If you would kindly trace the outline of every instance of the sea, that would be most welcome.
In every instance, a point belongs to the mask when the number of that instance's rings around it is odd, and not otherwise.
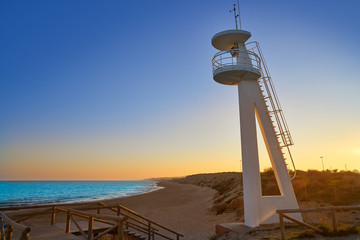
[[[41,205],[69,203],[78,203],[92,201],[96,201],[137,195],[153,191],[161,188],[153,181],[0,181],[0,208],[7,207]]]

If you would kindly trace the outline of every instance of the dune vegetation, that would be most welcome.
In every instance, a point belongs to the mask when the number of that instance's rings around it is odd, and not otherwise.
[[[360,174],[357,172],[330,170],[322,171],[313,170],[303,171],[298,170],[296,178],[292,182],[295,194],[300,204],[308,202],[315,202],[320,206],[327,206],[331,205],[335,206],[360,204]],[[173,180],[180,183],[192,184],[200,186],[209,187],[217,191],[213,203],[213,210],[218,214],[236,212],[240,216],[243,212],[242,174],[235,172],[225,173],[200,174],[188,176],[184,178]],[[279,189],[272,169],[266,169],[261,173],[262,195],[279,195]]]

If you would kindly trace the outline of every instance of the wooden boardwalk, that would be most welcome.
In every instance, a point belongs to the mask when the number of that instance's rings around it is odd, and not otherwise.
[[[100,222],[95,222],[94,220],[93,225],[93,229],[92,229],[94,233],[102,232],[112,226],[108,224]],[[70,233],[78,235],[80,234],[79,230],[74,222],[71,222],[70,225]],[[78,223],[82,230],[86,232],[88,231],[88,221],[78,221]],[[64,232],[66,231],[66,224],[64,223],[59,223],[57,224],[54,225]]]
[[[60,223],[53,225],[48,225],[36,227],[32,227],[31,230],[29,239],[38,240],[75,240],[84,239],[80,236],[75,236],[80,234],[79,230],[73,222],[70,225],[70,233],[65,233],[66,227],[65,223]],[[111,226],[111,225],[99,222],[94,222],[93,229],[94,233],[103,231]],[[88,221],[79,221],[78,223],[83,230],[86,231],[88,230]],[[21,233],[19,231],[15,231],[13,235],[13,239],[18,239]]]
[[[48,226],[32,227],[31,229],[31,233],[29,239],[38,240],[78,240],[83,238],[74,235],[70,233],[65,233],[64,229],[61,228],[55,225],[46,225]],[[17,231],[14,231],[13,235],[13,239],[19,239],[21,233]]]

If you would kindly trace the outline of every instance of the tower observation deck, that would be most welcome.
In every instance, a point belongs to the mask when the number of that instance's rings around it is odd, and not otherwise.
[[[212,61],[213,65],[213,79],[219,83],[230,85],[237,85],[242,80],[257,79],[261,76],[260,59],[255,53],[246,49],[245,43],[251,36],[251,32],[235,29],[237,30],[229,30],[217,33],[212,39],[212,45],[221,52],[216,53]]]

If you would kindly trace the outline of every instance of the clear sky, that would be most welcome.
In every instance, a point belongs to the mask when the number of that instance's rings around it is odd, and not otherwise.
[[[33,1],[0,1],[0,179],[93,179],[97,180],[126,179],[141,179],[150,177],[179,176],[204,172],[241,171],[239,113],[236,87],[217,84],[212,78],[211,60],[216,51],[210,44],[211,37],[218,32],[234,28],[233,14],[229,13],[234,0],[169,1],[161,0],[147,1],[37,0]],[[324,156],[325,169],[360,169],[360,2],[356,0],[272,0],[240,0],[243,29],[252,32],[252,39],[260,42],[295,143],[292,150],[298,169],[322,169],[320,156]],[[270,166],[261,152],[261,169]]]

